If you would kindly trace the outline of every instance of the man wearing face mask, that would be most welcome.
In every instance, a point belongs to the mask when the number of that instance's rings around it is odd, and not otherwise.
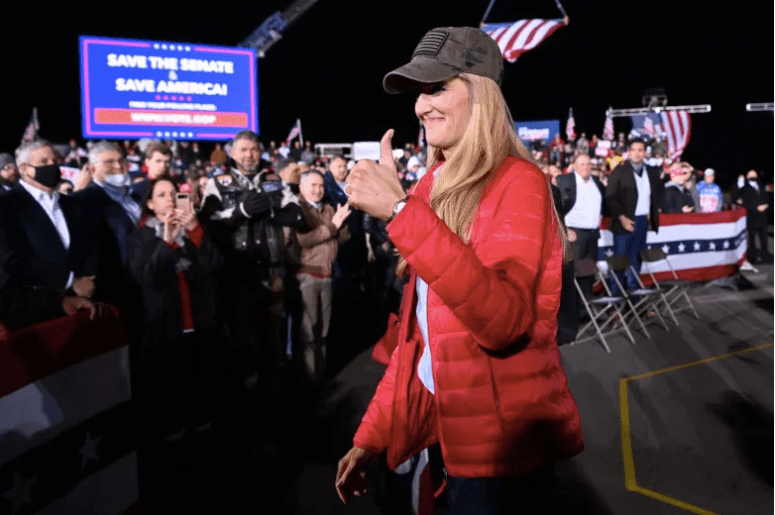
[[[59,164],[60,158],[49,141],[37,140],[23,144],[16,151],[17,164],[21,179],[18,186],[0,197],[0,217],[3,221],[1,229],[8,249],[12,249],[18,258],[9,273],[15,283],[24,286],[48,287],[70,292],[80,297],[91,298],[95,290],[95,278],[98,264],[90,234],[84,227],[84,217],[77,200],[61,195],[54,190],[61,178]],[[0,262],[6,262],[5,256],[0,256]]]
[[[766,190],[758,183],[758,172],[754,170],[749,170],[746,175],[746,183],[739,189],[739,194],[747,213],[747,246],[748,261],[753,264],[762,262],[768,256],[767,217],[766,211],[768,207]]]
[[[142,213],[141,201],[136,192],[129,188],[131,182],[128,173],[126,161],[123,154],[117,145],[105,141],[101,141],[93,146],[89,152],[87,167],[92,179],[92,184],[74,194],[91,208],[90,214],[98,214],[106,220],[112,231],[120,253],[121,262],[126,263],[128,259],[127,237],[139,221]]]

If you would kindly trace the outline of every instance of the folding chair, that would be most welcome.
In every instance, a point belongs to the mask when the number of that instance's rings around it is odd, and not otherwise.
[[[579,329],[576,340],[570,345],[575,345],[581,342],[598,337],[607,352],[611,352],[604,335],[614,333],[623,329],[632,343],[634,344],[635,340],[624,319],[621,309],[625,302],[625,297],[605,296],[586,299],[579,283],[578,279],[598,276],[598,270],[595,262],[590,259],[575,260],[575,273],[574,280],[575,286],[590,318],[589,322]],[[592,334],[584,336],[588,332]]]
[[[651,338],[640,315],[648,312],[649,310],[654,311],[667,332],[669,328],[655,302],[653,297],[658,297],[662,294],[658,288],[645,288],[637,272],[628,257],[619,255],[606,258],[610,275],[615,281],[623,295],[630,309],[625,314],[625,319],[632,315],[638,322],[647,338]],[[634,276],[638,284],[639,288],[628,291],[620,281],[617,272],[625,273],[629,270]],[[603,281],[606,291],[610,291],[605,281]]]
[[[644,266],[652,281],[655,286],[663,291],[664,302],[666,306],[673,314],[688,309],[694,313],[695,318],[700,318],[688,293],[688,288],[696,283],[692,281],[679,279],[677,274],[670,263],[667,256],[661,248],[657,247],[649,249],[643,249],[640,254]],[[653,263],[664,260],[669,270],[672,275],[673,279],[665,280],[658,282],[653,272]],[[674,305],[684,300],[685,302],[684,306],[674,307]]]

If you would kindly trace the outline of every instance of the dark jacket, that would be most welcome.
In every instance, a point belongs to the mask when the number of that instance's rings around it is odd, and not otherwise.
[[[32,196],[22,187],[17,187],[0,197],[0,218],[3,224],[0,228],[7,244],[7,248],[0,251],[7,254],[11,248],[16,257],[8,273],[16,279],[17,284],[24,286],[40,286],[64,289],[72,271],[75,278],[85,276],[96,275],[98,263],[94,246],[78,202],[73,198],[63,195],[59,197],[59,204],[65,219],[70,237],[69,250],[65,248],[53,223],[44,210]],[[8,262],[7,256],[0,256],[0,262]]]
[[[13,250],[9,248],[2,232],[0,232],[0,255],[4,261],[0,262],[0,322],[10,329],[30,325],[57,318],[65,315],[62,304],[63,296],[63,290],[58,288],[22,286],[16,282],[17,278],[9,274],[18,264],[18,259]],[[0,219],[0,228],[4,224]]]
[[[768,203],[767,193],[762,185],[759,185],[758,190],[752,186],[746,181],[745,185],[739,191],[739,195],[743,202],[743,206],[747,209],[747,226],[753,228],[761,227],[767,225],[767,211],[759,212],[757,206]]]
[[[631,163],[626,161],[615,168],[611,173],[607,185],[605,198],[611,221],[610,229],[615,234],[627,234],[618,217],[622,215],[634,220],[638,196],[637,188]],[[659,170],[644,164],[644,168],[648,174],[651,192],[650,197],[649,228],[656,232],[659,227],[659,210],[662,204],[663,185],[659,178]]]
[[[574,207],[577,197],[577,193],[575,172],[572,173],[560,175],[556,177],[557,187],[559,190],[561,202],[557,207],[562,218]],[[596,176],[590,176],[601,193],[601,214],[606,217],[606,195],[605,188],[601,181]]]
[[[164,342],[174,342],[179,338],[183,331],[181,305],[176,266],[181,259],[187,259],[191,263],[185,271],[185,275],[190,292],[191,306],[195,330],[213,329],[215,324],[215,306],[214,283],[215,273],[222,263],[221,254],[205,234],[200,247],[196,247],[189,238],[185,238],[185,244],[175,250],[161,238],[156,236],[155,232],[151,227],[142,226],[132,233],[129,240],[131,272],[139,283],[142,291],[144,323],[143,332],[145,345]]]
[[[350,232],[350,239],[340,245],[337,259],[337,263],[340,273],[348,275],[357,270],[361,270],[366,263],[367,253],[363,223],[364,212],[351,207],[351,212],[345,222]],[[338,185],[330,172],[326,172],[324,179],[325,195],[323,200],[335,208],[339,205],[344,205],[349,199]]]
[[[92,183],[84,189],[74,193],[73,198],[79,200],[95,245],[95,251],[98,258],[99,268],[97,274],[95,298],[118,307],[123,316],[127,308],[137,305],[139,293],[137,285],[129,271],[129,237],[137,227],[121,205],[113,200],[99,185]],[[140,205],[142,200],[136,193],[131,195]]]
[[[665,187],[664,192],[664,196],[662,206],[662,212],[668,214],[683,213],[683,206],[689,206],[694,207],[694,201],[689,190],[672,182],[668,182]]]
[[[270,266],[282,266],[285,260],[286,249],[284,226],[297,229],[303,225],[303,215],[297,199],[285,185],[281,191],[272,194],[276,201],[271,212],[252,217],[247,217],[240,206],[252,189],[262,188],[266,174],[258,174],[247,178],[232,171],[212,177],[206,185],[200,217],[209,236],[221,252],[228,266],[225,272],[229,273],[257,268],[268,274]],[[285,196],[292,201],[280,207],[280,202]]]

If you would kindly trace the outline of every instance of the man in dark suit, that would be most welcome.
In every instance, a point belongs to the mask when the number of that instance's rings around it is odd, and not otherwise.
[[[14,252],[17,258],[8,273],[20,286],[39,286],[71,291],[77,296],[91,298],[94,293],[97,264],[93,243],[88,232],[82,228],[84,221],[77,200],[59,194],[54,188],[61,178],[58,162],[59,158],[51,144],[43,139],[23,144],[16,152],[19,171],[21,178],[18,186],[0,197],[0,218],[4,221],[1,229],[7,245],[0,253]],[[8,262],[8,256],[0,256],[0,263]]]
[[[80,310],[89,310],[92,319],[108,312],[104,304],[92,302],[88,299],[72,295],[65,295],[62,289],[53,287],[33,286],[26,286],[18,283],[18,277],[14,272],[18,267],[18,256],[9,246],[2,231],[0,231],[0,285],[0,323],[7,328],[13,330],[17,328],[40,323],[67,315],[71,315]],[[2,218],[0,220],[0,227],[4,226]]]
[[[605,188],[598,178],[591,175],[591,161],[588,154],[581,153],[577,156],[571,168],[571,173],[557,176],[556,181],[560,199],[557,208],[564,221],[567,228],[568,239],[573,249],[574,260],[585,259],[598,260],[599,225],[604,212]],[[572,279],[572,273],[567,281],[563,276],[562,297],[573,296],[575,302],[574,307],[581,308],[573,312],[573,316],[585,317],[586,313],[581,302],[576,300],[577,293]],[[594,281],[592,277],[579,278],[579,284],[586,298],[591,298]],[[561,299],[561,311],[564,304]]]
[[[561,204],[558,209],[563,217],[568,230],[569,239],[572,243],[574,254],[574,259],[587,259],[598,260],[598,250],[599,228],[600,222],[605,213],[605,188],[599,179],[591,175],[591,162],[588,154],[579,154],[574,161],[571,173],[557,176],[556,181],[560,192]],[[587,293],[591,294],[591,282]]]
[[[767,218],[768,199],[765,191],[758,181],[758,174],[756,170],[749,170],[746,175],[746,182],[739,190],[740,199],[747,211],[747,246],[748,261],[753,264],[762,262],[768,255]]]
[[[137,190],[130,187],[127,165],[122,150],[115,144],[103,141],[95,144],[89,151],[88,163],[81,172],[90,175],[91,182],[84,188],[74,193],[74,198],[80,202],[89,224],[89,228],[95,242],[100,265],[96,286],[97,296],[102,300],[118,307],[123,316],[126,310],[139,301],[139,295],[129,269],[128,238],[138,225],[142,212],[142,200]]]
[[[662,203],[663,185],[659,177],[660,173],[657,168],[647,166],[644,162],[645,152],[645,142],[638,137],[630,141],[627,160],[612,171],[608,181],[605,198],[611,221],[610,229],[614,236],[614,254],[628,256],[638,274],[641,267],[640,251],[646,247],[647,230],[659,231],[659,208]],[[637,279],[628,271],[624,277],[619,277],[627,290],[638,288]],[[612,293],[619,294],[619,288],[611,278]]]

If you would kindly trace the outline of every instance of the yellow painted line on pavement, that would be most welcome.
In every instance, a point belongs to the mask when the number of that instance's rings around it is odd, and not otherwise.
[[[766,344],[704,359],[626,378],[620,379],[620,413],[625,486],[627,490],[652,498],[656,500],[699,515],[719,515],[715,513],[685,502],[653,491],[642,487],[637,484],[632,446],[631,427],[629,414],[628,399],[628,383],[634,380],[657,375],[731,357],[737,355],[767,348],[773,346],[773,342]]]

